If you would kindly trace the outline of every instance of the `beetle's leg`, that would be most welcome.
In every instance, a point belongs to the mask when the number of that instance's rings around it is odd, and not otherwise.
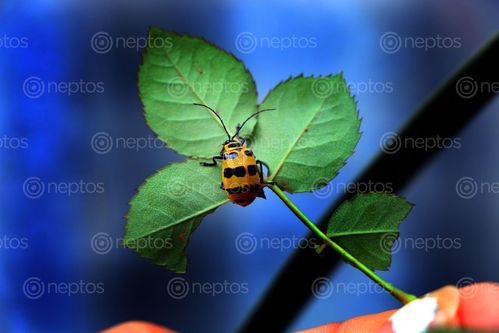
[[[221,182],[220,185],[220,189],[225,190],[224,185],[223,187],[223,182]]]
[[[241,137],[238,135],[237,137],[238,141],[242,144],[240,145],[247,147],[246,144],[246,139]]]
[[[216,166],[217,164],[216,160],[220,160],[223,158],[220,156],[216,156],[212,157],[212,162],[200,162],[200,165],[205,166]]]
[[[258,172],[260,177],[260,181],[263,185],[264,181],[263,173],[262,162],[258,160],[255,162],[257,163],[259,168]]]
[[[264,165],[270,173],[270,169],[266,163],[260,160],[256,160],[256,162],[259,166],[262,173],[263,175],[263,170],[262,165]],[[268,177],[268,174],[267,175]]]
[[[259,160],[257,160],[256,163],[257,163],[259,167],[259,171],[260,179],[261,183],[265,185],[273,185],[276,183],[272,181],[269,182],[264,180],[263,173],[263,166],[264,164],[267,168],[269,170],[268,166],[263,162]]]

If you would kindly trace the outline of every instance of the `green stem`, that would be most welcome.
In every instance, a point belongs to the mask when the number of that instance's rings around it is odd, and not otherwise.
[[[269,185],[269,187],[303,223],[303,224],[333,249],[346,261],[360,270],[372,280],[378,284],[391,294],[402,303],[406,304],[418,297],[407,293],[397,288],[382,278],[352,255],[332,240],[325,234],[311,221],[303,213],[285,194],[277,185]]]

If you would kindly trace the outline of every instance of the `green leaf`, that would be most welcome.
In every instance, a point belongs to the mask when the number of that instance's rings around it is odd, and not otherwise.
[[[190,235],[199,225],[203,218],[214,211],[219,206],[229,201],[220,187],[220,169],[200,166],[199,161],[189,160],[182,163],[175,163],[161,170],[149,179],[140,187],[137,195],[131,200],[125,239],[125,245],[135,250],[145,257],[152,259],[154,263],[176,272],[186,272],[187,258],[185,252]]]
[[[399,235],[399,226],[412,209],[412,205],[402,197],[386,193],[371,193],[358,195],[353,198],[342,203],[330,219],[326,235],[338,244],[372,270],[388,270],[391,262],[392,248]]]
[[[277,182],[281,188],[289,192],[304,192],[324,187],[338,172],[352,153],[360,137],[360,123],[354,99],[350,94],[342,75],[313,78],[301,76],[289,79],[276,86],[265,99],[260,108],[275,108],[276,111],[260,114],[252,142],[256,156],[268,165],[271,173],[269,179]]]
[[[211,107],[219,112],[230,133],[234,132],[235,126],[256,111],[257,98],[255,84],[250,74],[241,62],[232,55],[199,38],[163,31],[157,28],[152,28],[149,32],[149,46],[143,55],[143,63],[140,67],[138,77],[138,87],[145,111],[146,121],[153,131],[170,147],[181,154],[198,157],[210,157],[219,153],[221,145],[227,137],[218,119],[206,109],[192,104],[200,103]],[[242,132],[242,136],[250,134],[256,122],[254,119],[247,124]]]

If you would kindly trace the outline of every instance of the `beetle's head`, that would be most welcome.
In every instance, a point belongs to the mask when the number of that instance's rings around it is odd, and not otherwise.
[[[224,143],[224,150],[231,150],[237,148],[244,146],[243,145],[239,140],[231,139],[230,140],[226,140]]]

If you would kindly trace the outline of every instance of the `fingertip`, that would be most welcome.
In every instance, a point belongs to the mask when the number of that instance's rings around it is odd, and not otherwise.
[[[316,327],[308,330],[297,332],[295,333],[353,333],[357,332],[368,333],[373,333],[377,332],[388,319],[396,310],[392,310],[384,312],[357,317],[353,318],[341,323],[333,323]]]
[[[359,332],[372,333],[380,331],[384,325],[388,320],[397,310],[391,310],[383,312],[357,317],[345,321],[342,325],[340,332]]]
[[[340,333],[339,329],[341,325],[340,323],[329,323],[331,324],[327,324],[312,328],[307,330],[295,332],[298,333]]]
[[[100,333],[176,333],[175,331],[153,324],[147,322],[137,321],[132,321],[119,324],[103,331]]]
[[[466,328],[488,330],[499,329],[499,283],[477,283],[459,289],[460,299],[460,303],[458,311],[458,316],[461,326]]]

